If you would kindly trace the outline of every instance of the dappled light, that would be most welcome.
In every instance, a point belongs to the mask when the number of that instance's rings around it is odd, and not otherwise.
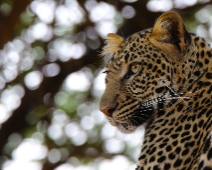
[[[88,90],[89,86],[90,86],[90,82],[88,78],[85,73],[81,72],[77,72],[75,73],[74,73],[68,76],[64,83],[64,89],[66,89],[68,91],[84,91]]]
[[[135,16],[136,12],[132,6],[130,6],[128,5],[124,7],[121,12],[122,12],[122,16],[127,19],[133,18]]]
[[[3,169],[10,170],[14,170],[18,167],[22,169],[23,170],[41,170],[42,166],[41,163],[35,162],[27,162],[24,160],[25,161],[21,160],[15,160],[13,161],[6,161],[3,166]]]
[[[152,26],[160,12],[178,9],[185,19],[187,28],[203,37],[210,43],[212,38],[212,5],[209,4],[209,0],[149,0],[145,1],[129,0],[102,1],[92,0],[79,1],[75,0],[51,0],[19,2],[20,6],[14,1],[6,0],[0,3],[0,14],[2,19],[0,28],[2,32],[0,55],[0,139],[0,169],[5,170],[92,170],[114,170],[118,169],[129,170],[135,169],[135,165],[143,138],[144,128],[140,127],[132,134],[123,134],[117,128],[110,125],[104,116],[99,110],[99,100],[105,88],[105,79],[104,68],[111,56],[101,57],[100,52],[108,33],[116,33],[125,38],[129,35]]]
[[[59,65],[55,63],[50,63],[52,64],[48,64],[44,66],[42,70],[43,74],[47,77],[52,77],[58,75],[60,71],[60,66]]]
[[[0,119],[0,123],[2,123],[6,121],[10,116],[11,114],[8,113],[6,108],[2,103],[0,106],[0,113],[1,111]]]
[[[41,142],[35,139],[27,139],[20,143],[19,146],[13,151],[12,155],[13,159],[17,160],[28,161],[39,160],[44,159],[47,155],[47,148],[40,143]]]
[[[148,2],[147,7],[148,9],[155,12],[160,11],[165,11],[163,12],[171,10],[173,7],[173,2],[169,0],[152,0]]]
[[[41,21],[48,24],[53,22],[54,18],[54,11],[56,7],[56,2],[52,1],[43,1],[45,2],[39,1],[33,1],[30,5],[30,6],[32,10],[37,16]]]
[[[29,89],[34,90],[38,88],[43,79],[43,74],[39,71],[34,71],[29,73],[25,76],[24,80],[25,84]]]

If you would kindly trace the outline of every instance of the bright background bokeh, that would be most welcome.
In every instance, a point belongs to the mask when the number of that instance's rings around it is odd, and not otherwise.
[[[11,0],[0,0],[0,19],[0,31],[3,38],[0,42],[0,120],[0,169],[5,170],[106,170],[114,170],[118,169],[127,170],[135,169],[144,133],[143,126],[131,134],[123,134],[109,124],[98,108],[99,101],[105,87],[103,70],[108,58],[101,58],[99,54],[105,38],[108,33],[117,33],[125,37],[136,32],[153,26],[155,20],[162,12],[173,10],[179,12],[185,22],[187,29],[203,37],[210,43],[212,38],[212,4],[210,0],[122,0],[107,1],[87,0],[43,0],[21,1],[19,5]],[[13,11],[20,11],[18,15]]]

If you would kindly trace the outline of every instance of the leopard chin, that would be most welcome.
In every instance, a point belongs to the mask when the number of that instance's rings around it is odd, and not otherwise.
[[[132,124],[124,124],[118,123],[117,127],[119,131],[123,132],[121,133],[129,134],[134,132],[134,131],[139,127]]]
[[[113,118],[111,117],[107,117],[106,115],[106,117],[111,125],[118,128],[118,130],[122,132],[123,133],[132,133],[136,130],[138,126],[132,123],[122,123],[117,121]]]

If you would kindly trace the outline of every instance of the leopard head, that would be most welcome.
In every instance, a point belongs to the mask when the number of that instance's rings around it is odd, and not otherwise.
[[[118,127],[119,130],[125,133],[131,133],[139,126],[148,124],[155,116],[164,114],[164,109],[163,111],[164,104],[168,97],[172,93],[172,89],[168,89],[171,85],[171,70],[173,63],[178,64],[186,60],[186,52],[190,42],[190,34],[186,31],[183,23],[179,15],[174,12],[168,12],[159,17],[153,28],[142,31],[131,36],[126,39],[114,34],[108,34],[107,43],[102,52],[104,56],[111,55],[112,53],[112,57],[109,61],[106,67],[106,88],[100,102],[100,109],[112,125]]]

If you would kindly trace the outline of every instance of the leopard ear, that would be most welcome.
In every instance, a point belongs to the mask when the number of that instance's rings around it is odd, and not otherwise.
[[[104,56],[108,54],[116,52],[118,48],[123,41],[123,38],[115,34],[111,33],[110,33],[107,35],[106,44],[103,48],[102,52],[101,53],[102,56]]]
[[[154,26],[152,34],[152,38],[158,41],[159,42],[167,44],[172,44],[176,46],[180,53],[181,52],[185,51],[187,45],[190,44],[190,35],[185,28],[185,27],[181,18],[178,13],[174,12],[168,12],[161,15],[156,22]]]

